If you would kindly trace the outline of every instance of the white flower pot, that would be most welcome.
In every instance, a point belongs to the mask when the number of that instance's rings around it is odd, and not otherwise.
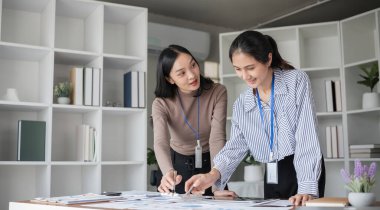
[[[370,206],[374,203],[376,198],[374,193],[364,193],[350,192],[348,196],[348,200],[351,205],[355,207],[361,207]]]
[[[57,100],[58,103],[61,104],[70,104],[70,98],[66,97],[58,97]]]
[[[261,165],[249,165],[244,167],[244,181],[249,182],[253,182],[263,180],[263,169]]]
[[[17,90],[13,88],[8,88],[6,91],[6,93],[3,98],[3,100],[18,102],[19,100]]]
[[[367,109],[379,107],[379,93],[375,92],[365,92],[367,93],[363,93],[362,102],[362,107],[363,109]]]

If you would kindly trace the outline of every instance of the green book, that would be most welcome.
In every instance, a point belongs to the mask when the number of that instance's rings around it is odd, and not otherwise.
[[[18,130],[17,153],[17,161],[45,161],[45,149],[46,121],[40,121],[18,120]]]

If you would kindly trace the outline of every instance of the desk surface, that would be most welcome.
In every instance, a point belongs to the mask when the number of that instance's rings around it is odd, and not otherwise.
[[[33,203],[29,201],[20,201],[16,202],[10,202],[9,206],[9,210],[91,210],[98,209],[100,208],[88,207],[84,207],[85,204],[62,205],[47,204]],[[369,207],[363,207],[359,208],[351,207],[301,207],[291,208],[294,210],[379,210],[380,202],[377,202],[377,206]],[[264,209],[268,209],[268,207],[250,207],[246,208],[238,208],[241,209],[250,209],[255,210]],[[288,207],[284,208],[285,207],[277,207],[275,208],[270,208],[273,209],[280,209],[278,210],[288,209]],[[195,207],[190,207],[188,208],[181,208],[184,209],[198,209]],[[102,208],[101,209],[107,210],[111,210],[113,209],[107,208]],[[149,208],[145,208],[143,209],[147,209]],[[171,208],[166,208],[169,209]],[[221,208],[216,208],[219,209]],[[210,210],[212,209],[207,209]]]

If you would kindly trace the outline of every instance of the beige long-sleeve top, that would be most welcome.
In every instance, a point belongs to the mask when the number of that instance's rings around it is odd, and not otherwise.
[[[152,107],[152,111],[154,134],[154,149],[159,166],[163,174],[173,168],[170,153],[170,147],[175,151],[184,155],[194,155],[194,151],[196,144],[196,135],[186,123],[183,116],[179,97],[177,95],[173,98],[156,98],[153,102]],[[199,98],[200,107],[199,114],[199,126],[200,140],[202,147],[202,151],[206,152],[210,151],[211,161],[225,144],[226,140],[226,131],[225,133],[226,123],[227,95],[226,89],[223,85],[215,83],[210,89],[203,91]],[[197,130],[198,112],[197,97],[194,97],[194,93],[184,93],[178,90],[183,106],[183,110],[189,122],[193,129]]]

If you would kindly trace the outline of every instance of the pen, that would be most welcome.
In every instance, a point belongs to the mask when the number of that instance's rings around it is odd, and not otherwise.
[[[194,185],[192,185],[189,190],[189,191],[186,192],[185,195],[190,195],[190,194],[194,187]]]
[[[172,191],[173,189],[173,196],[175,192],[175,186],[176,180],[177,172],[175,169],[173,172],[173,184],[172,189],[173,187]]]

